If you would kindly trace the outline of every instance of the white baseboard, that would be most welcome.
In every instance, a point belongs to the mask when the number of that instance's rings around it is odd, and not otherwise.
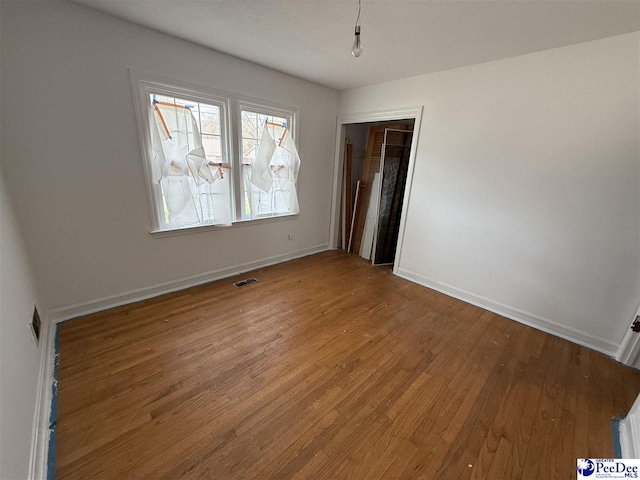
[[[600,352],[615,357],[619,350],[620,345],[616,343],[546,318],[512,307],[508,306],[484,297],[470,293],[455,287],[438,282],[420,274],[399,268],[396,274],[405,279],[490,311],[518,322]]]
[[[32,480],[41,480],[47,478],[48,468],[48,455],[50,432],[50,423],[52,403],[52,389],[54,380],[55,342],[56,324],[47,317],[43,317],[43,325],[41,339],[41,350],[40,371],[36,396],[36,402],[32,432],[32,439],[28,478]]]
[[[51,411],[54,361],[54,345],[56,324],[63,321],[187,288],[328,250],[330,246],[326,244],[229,267],[100,298],[54,309],[47,314],[47,328],[43,329],[41,366],[33,430],[29,478],[34,480],[47,478],[47,460],[49,437],[49,423]],[[405,279],[493,312],[532,327],[620,359],[625,342],[621,345],[528,312],[523,311],[433,280],[414,272],[399,268],[396,274]],[[621,424],[621,437],[630,431],[629,426]],[[624,447],[628,438],[621,438]]]
[[[629,328],[624,337],[616,356],[616,359],[622,363],[632,366],[636,368],[640,368],[640,333],[634,332]],[[640,315],[640,308],[637,309],[636,316]]]
[[[52,406],[52,389],[54,381],[55,347],[55,340],[57,324],[70,319],[191,287],[261,268],[329,250],[328,243],[289,253],[270,257],[255,261],[233,266],[125,292],[50,310],[43,319],[41,360],[35,411],[32,432],[32,440],[29,471],[29,480],[42,480],[47,478],[49,445],[51,432],[50,425]]]
[[[616,355],[617,360],[627,365],[632,365],[632,364],[638,355],[640,347],[640,334],[634,332],[629,328],[624,338]]]
[[[49,317],[53,323],[59,323],[70,319],[146,299],[210,282],[268,266],[325,251],[330,249],[328,244],[324,244],[289,253],[270,257],[255,261],[211,271],[158,284],[66,306],[56,308],[49,311]]]

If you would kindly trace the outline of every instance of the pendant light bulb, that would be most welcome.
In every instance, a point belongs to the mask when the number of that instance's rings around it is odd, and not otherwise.
[[[357,18],[355,22],[355,31],[354,33],[355,37],[351,52],[354,57],[359,57],[362,53],[363,49],[360,36],[361,31],[360,22],[361,4],[361,0],[358,0],[358,13]]]
[[[352,55],[355,57],[359,57],[362,53],[363,49],[360,36],[360,25],[356,25],[355,30],[355,37],[352,49]]]

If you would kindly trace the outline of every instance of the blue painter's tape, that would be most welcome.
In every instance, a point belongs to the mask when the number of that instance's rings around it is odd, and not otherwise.
[[[612,418],[613,448],[614,446],[614,458],[621,459],[622,457],[622,452],[620,440],[620,423],[627,415],[619,415]]]
[[[50,433],[48,450],[47,469],[47,480],[55,480],[55,460],[57,433],[57,428],[54,424],[54,426],[50,428]]]
[[[56,450],[57,428],[58,385],[59,361],[59,330],[57,325],[55,329],[54,346],[54,365],[52,390],[51,411],[49,425],[50,434],[49,437],[47,461],[47,480],[55,480],[55,462]]]

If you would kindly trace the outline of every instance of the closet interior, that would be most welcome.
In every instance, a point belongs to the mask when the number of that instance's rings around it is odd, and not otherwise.
[[[341,245],[346,251],[357,254],[377,265],[393,265],[395,257],[412,140],[414,119],[388,122],[350,124],[346,126],[344,168],[343,172],[341,226]]]

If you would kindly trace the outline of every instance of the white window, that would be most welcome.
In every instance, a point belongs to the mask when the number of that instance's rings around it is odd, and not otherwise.
[[[157,190],[156,195],[160,197],[162,207],[159,220],[160,229],[169,229],[202,225],[231,225],[230,165],[222,131],[224,105],[191,101],[185,99],[157,94],[150,94],[148,99],[150,116],[151,165],[153,188]]]
[[[296,185],[299,160],[292,137],[293,127],[293,115],[263,107],[240,105],[241,129],[241,146],[243,179],[242,186],[242,218],[255,218],[293,213],[298,213]],[[262,174],[258,174],[257,170],[262,160]]]
[[[199,87],[187,85],[131,72],[139,132],[144,158],[154,232],[166,231],[205,226],[229,226],[237,222],[295,214],[299,212],[297,197],[297,178],[300,162],[295,143],[295,109]]]

